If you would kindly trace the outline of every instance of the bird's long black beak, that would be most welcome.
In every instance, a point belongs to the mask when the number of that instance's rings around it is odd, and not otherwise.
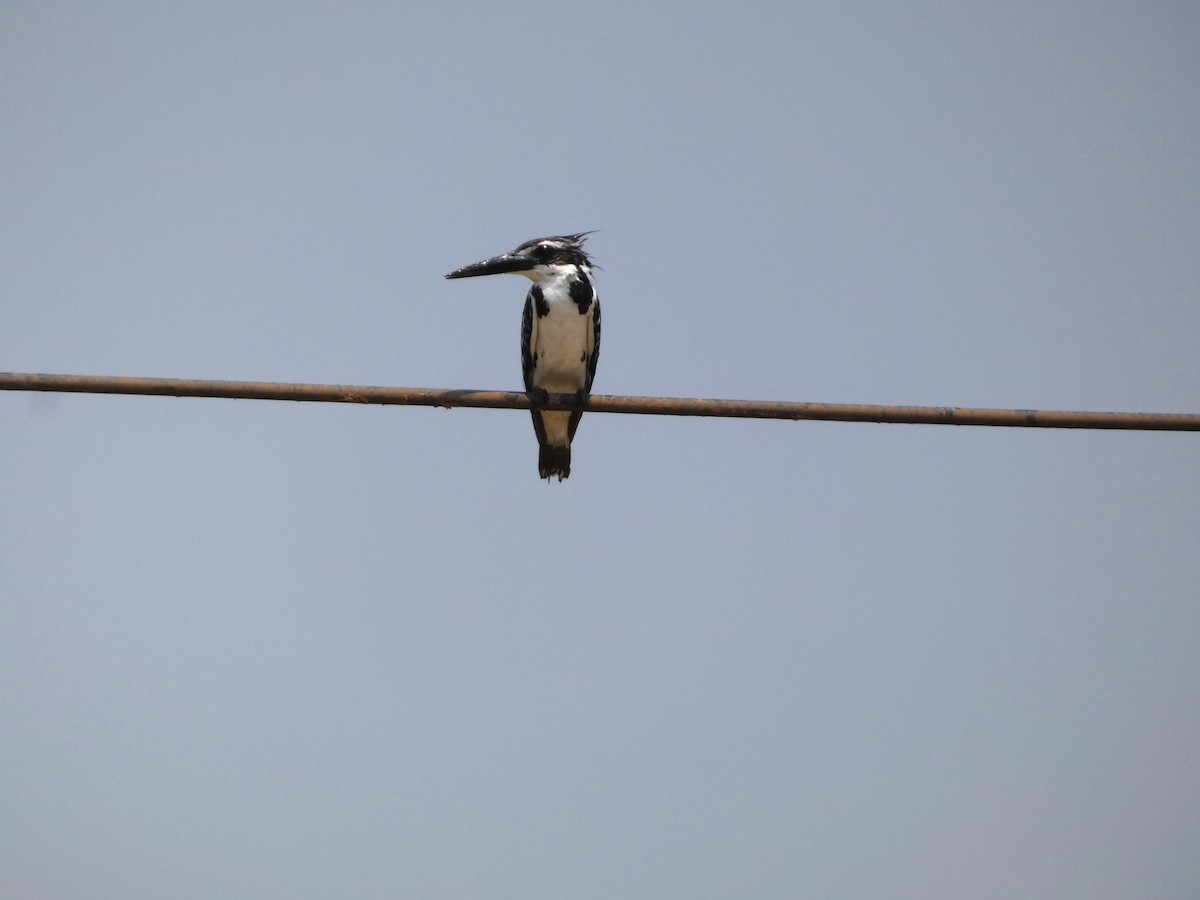
[[[447,274],[445,278],[450,279],[471,277],[507,273],[530,271],[536,264],[529,259],[511,254],[505,254],[459,268]]]

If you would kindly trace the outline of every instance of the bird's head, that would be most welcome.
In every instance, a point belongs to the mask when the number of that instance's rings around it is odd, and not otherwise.
[[[587,235],[593,232],[586,232],[571,235],[546,237],[527,241],[511,252],[468,265],[448,273],[445,277],[450,279],[507,273],[523,274],[535,282],[541,282],[570,271],[587,270],[593,265],[582,247]]]

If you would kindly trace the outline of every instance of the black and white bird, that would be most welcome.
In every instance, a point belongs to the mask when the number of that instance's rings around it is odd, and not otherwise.
[[[544,402],[548,393],[574,393],[581,404],[590,393],[596,370],[600,343],[601,313],[592,273],[592,263],[583,248],[587,232],[529,240],[509,253],[459,268],[444,277],[451,279],[505,273],[518,273],[534,281],[525,301],[521,334],[521,357],[525,388],[533,400]],[[541,478],[563,480],[570,475],[571,445],[583,410],[550,411],[533,408],[531,412],[539,447],[538,471]]]

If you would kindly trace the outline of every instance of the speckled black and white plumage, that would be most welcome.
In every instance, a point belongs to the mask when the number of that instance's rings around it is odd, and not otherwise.
[[[521,359],[525,388],[534,399],[547,393],[574,393],[583,401],[590,394],[599,353],[601,323],[600,308],[592,273],[592,264],[582,246],[587,233],[547,237],[524,242],[513,252],[452,271],[447,279],[506,272],[525,275],[534,282],[527,295],[522,321],[521,338]],[[570,475],[571,447],[583,410],[557,411],[534,409],[530,411],[539,444],[539,477],[565,479]]]

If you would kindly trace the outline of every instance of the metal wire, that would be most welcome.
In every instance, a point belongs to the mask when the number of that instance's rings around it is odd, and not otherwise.
[[[583,405],[590,412],[684,416],[1044,428],[1200,431],[1200,414],[1067,411],[914,406],[900,406],[593,395]],[[445,407],[528,409],[533,405],[527,393],[517,392],[157,378],[0,373],[0,390],[176,396]],[[540,408],[571,409],[577,405],[574,395],[552,394]]]

